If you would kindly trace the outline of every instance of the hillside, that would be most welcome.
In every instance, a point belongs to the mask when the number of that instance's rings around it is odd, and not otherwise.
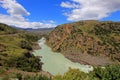
[[[0,66],[4,67],[15,68],[20,69],[26,71],[40,71],[41,69],[42,63],[41,63],[39,58],[34,56],[32,53],[31,55],[31,53],[33,49],[33,47],[32,47],[39,38],[39,37],[32,33],[27,32],[18,30],[11,27],[5,24],[0,23]]]
[[[47,45],[49,45],[52,49],[54,51],[63,53],[66,57],[75,62],[78,62],[86,64],[97,65],[113,64],[115,62],[120,62],[120,22],[112,22],[110,21],[102,22],[91,20],[87,20],[89,21],[82,21],[66,24],[60,25],[55,28],[49,35],[47,39]]]

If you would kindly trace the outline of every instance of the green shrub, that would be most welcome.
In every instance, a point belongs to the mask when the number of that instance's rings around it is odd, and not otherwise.
[[[22,75],[23,74],[19,73],[17,75],[16,73],[16,77],[18,80],[22,80]]]
[[[105,68],[101,68],[99,67],[95,68],[93,72],[93,76],[99,79],[100,80],[119,80],[120,78],[120,65],[112,65],[110,66],[106,66]]]
[[[62,76],[60,75],[54,76],[53,80],[88,80],[88,77],[86,73],[82,72],[78,69],[72,69],[70,68],[68,72],[67,72]]]
[[[23,50],[24,49],[32,50],[32,48],[30,44],[30,43],[25,40],[23,40],[20,42],[20,46]]]
[[[52,80],[48,78],[48,77],[40,75],[36,75],[34,76],[27,76],[26,75],[25,80]]]
[[[4,73],[6,70],[6,68],[2,67],[0,67],[0,74]]]

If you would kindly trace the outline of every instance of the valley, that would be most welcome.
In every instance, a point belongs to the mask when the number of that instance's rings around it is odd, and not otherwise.
[[[38,79],[45,80],[97,80],[101,80],[109,78],[112,78],[109,80],[119,80],[120,74],[119,75],[120,67],[120,61],[119,63],[120,55],[120,50],[119,52],[120,44],[120,23],[118,22],[102,22],[91,20],[87,20],[89,21],[81,21],[67,24],[63,24],[56,27],[52,30],[51,29],[46,31],[41,32],[20,30],[13,28],[5,24],[0,24],[0,76],[1,80],[5,78],[8,80],[11,78],[13,79],[26,80],[40,80]]]
[[[60,53],[56,53],[52,51],[50,47],[48,47],[45,43],[45,39],[43,36],[43,38],[38,41],[38,42],[41,47],[41,49],[40,50],[36,50],[32,53],[36,56],[41,56],[42,57],[41,60],[43,63],[42,68],[43,70],[48,72],[52,74],[53,75],[62,74],[62,75],[70,69],[68,68],[72,68],[79,69],[84,72],[87,73],[93,70],[93,67],[89,65],[84,65],[77,63],[72,62],[66,58]]]
[[[0,80],[120,80],[120,0],[0,0]]]

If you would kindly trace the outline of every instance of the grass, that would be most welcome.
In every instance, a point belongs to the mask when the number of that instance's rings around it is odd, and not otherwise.
[[[39,39],[37,35],[33,33],[23,31],[17,30],[7,25],[3,24],[0,23],[0,61],[1,59],[0,64],[1,65],[5,67],[15,67],[21,69],[27,70],[32,71],[32,68],[31,70],[28,68],[33,66],[31,64],[34,64],[29,62],[29,59],[33,59],[34,61],[33,61],[35,65],[36,64],[39,64],[39,66],[34,66],[37,71],[40,70],[41,66],[40,62],[37,62],[35,60],[39,60],[40,61],[40,60],[29,52],[32,51],[32,45],[34,44],[31,44],[35,42]]]

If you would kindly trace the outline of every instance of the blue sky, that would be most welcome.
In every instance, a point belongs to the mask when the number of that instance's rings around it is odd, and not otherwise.
[[[61,9],[60,5],[62,1],[60,0],[29,0],[31,1],[25,0],[18,0],[18,2],[24,6],[26,10],[30,12],[31,14],[32,15],[27,17],[32,21],[38,21],[51,20],[55,21],[59,24],[66,22],[67,22],[66,19],[66,18],[62,13],[62,7]]]
[[[5,23],[9,25],[13,25],[18,27],[27,28],[43,28],[54,27],[57,25],[65,23],[77,21],[82,20],[103,20],[101,21],[107,20],[116,21],[120,21],[120,0],[84,0],[0,0],[0,21],[1,23]]]

